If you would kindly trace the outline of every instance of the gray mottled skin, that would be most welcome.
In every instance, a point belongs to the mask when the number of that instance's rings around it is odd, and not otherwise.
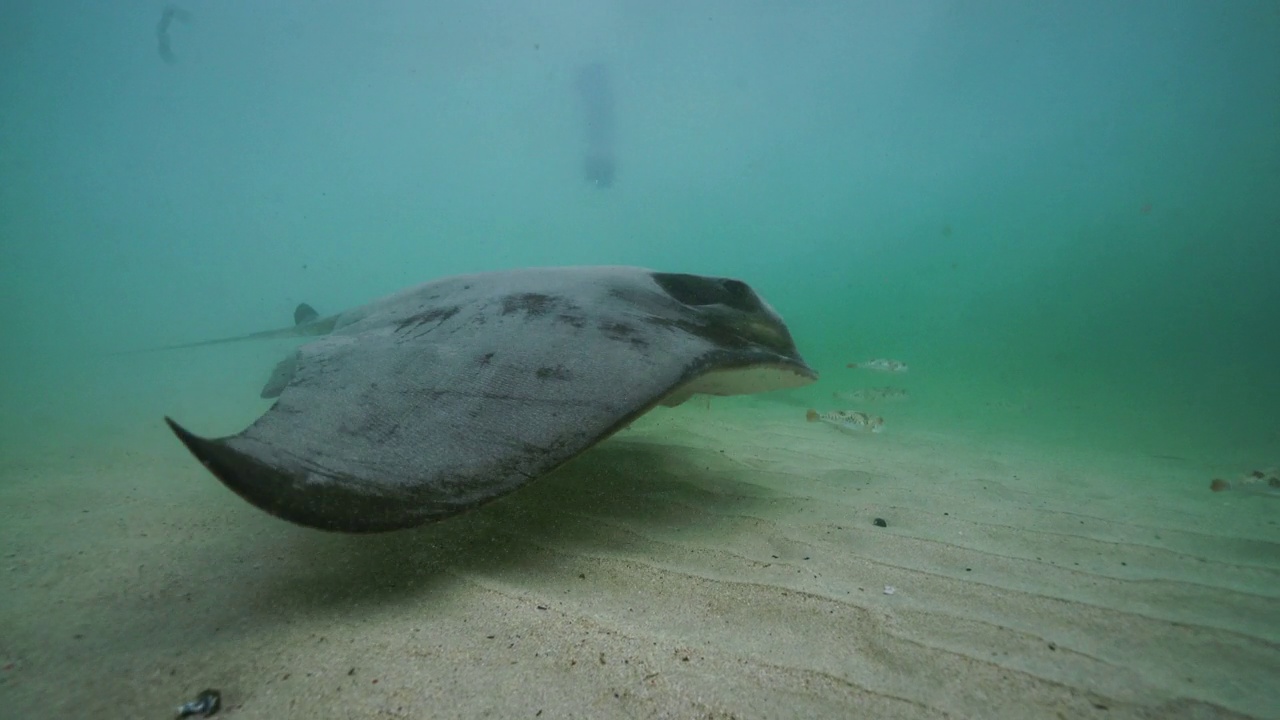
[[[749,286],[736,280],[654,272],[629,266],[531,269],[453,277],[423,284],[336,316],[331,333],[300,347],[292,365],[283,362],[272,381],[284,386],[275,405],[250,427],[235,436],[212,440],[196,437],[170,420],[171,427],[199,460],[236,493],[270,513],[306,526],[354,533],[409,527],[444,518],[513,491],[591,447],[655,405],[672,390],[709,372],[757,367],[776,368],[800,385],[817,377],[799,355],[782,320]]]

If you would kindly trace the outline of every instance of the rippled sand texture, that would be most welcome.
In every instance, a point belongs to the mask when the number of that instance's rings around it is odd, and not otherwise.
[[[1208,470],[1177,459],[1074,457],[1061,451],[973,443],[896,428],[880,436],[852,436],[804,421],[803,411],[774,405],[708,410],[692,405],[652,415],[559,473],[479,512],[419,531],[358,538],[305,531],[263,515],[227,492],[161,434],[152,454],[5,466],[0,482],[0,540],[4,562],[0,623],[0,705],[17,717],[160,717],[207,686],[222,689],[228,718],[450,718],[465,717],[788,718],[792,717],[1155,718],[1277,717],[1280,710],[1280,502],[1207,492]]]

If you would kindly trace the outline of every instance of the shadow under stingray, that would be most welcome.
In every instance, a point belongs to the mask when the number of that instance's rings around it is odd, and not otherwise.
[[[348,627],[389,611],[427,624],[434,618],[465,619],[475,601],[477,584],[541,595],[561,582],[576,583],[592,558],[641,556],[670,537],[676,543],[700,536],[722,540],[730,525],[722,516],[768,515],[768,508],[781,494],[751,483],[752,470],[713,447],[663,444],[660,438],[630,437],[624,432],[516,492],[468,513],[419,529],[372,535],[339,535],[298,527],[266,515],[212,485],[212,479],[191,471],[204,485],[175,500],[174,513],[156,514],[132,532],[164,534],[168,539],[136,556],[137,568],[111,566],[118,579],[90,587],[79,602],[92,603],[94,613],[33,618],[29,637],[45,636],[32,658],[57,657],[54,667],[86,679],[37,711],[40,716],[82,715],[92,707],[109,714],[120,707],[98,708],[104,697],[148,707],[176,686],[199,688],[211,678],[232,675],[293,633],[331,626]],[[592,592],[634,595],[633,588],[592,585]],[[97,550],[107,563],[122,553],[105,546]],[[49,699],[33,695],[16,701],[18,707]],[[246,690],[224,682],[223,692],[243,695]]]
[[[548,546],[572,555],[605,555],[621,551],[618,527],[646,536],[659,536],[676,528],[692,528],[712,514],[754,514],[754,506],[768,502],[769,492],[707,470],[730,462],[716,449],[666,446],[660,443],[614,438],[589,451],[557,471],[505,497],[467,513],[420,529],[372,535],[339,535],[310,531],[298,532],[282,551],[289,557],[283,570],[258,576],[259,586],[245,593],[259,609],[265,605],[293,615],[343,612],[353,609],[408,601],[416,603],[462,581],[461,574],[479,573],[497,575],[543,563]]]

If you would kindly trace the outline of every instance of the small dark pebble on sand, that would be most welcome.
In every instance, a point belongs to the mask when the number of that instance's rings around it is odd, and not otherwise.
[[[880,518],[874,518],[873,524],[877,527],[887,527],[887,523],[884,519]]]

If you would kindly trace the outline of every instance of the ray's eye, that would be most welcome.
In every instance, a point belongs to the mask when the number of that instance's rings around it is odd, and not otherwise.
[[[754,299],[753,294],[749,287],[742,281],[730,279],[720,281],[725,292],[736,301],[741,302],[746,302]]]
[[[746,283],[735,279],[710,278],[694,275],[670,273],[655,273],[654,279],[672,298],[686,305],[693,306],[723,305],[746,313],[757,312],[760,308],[760,304],[754,293]]]

